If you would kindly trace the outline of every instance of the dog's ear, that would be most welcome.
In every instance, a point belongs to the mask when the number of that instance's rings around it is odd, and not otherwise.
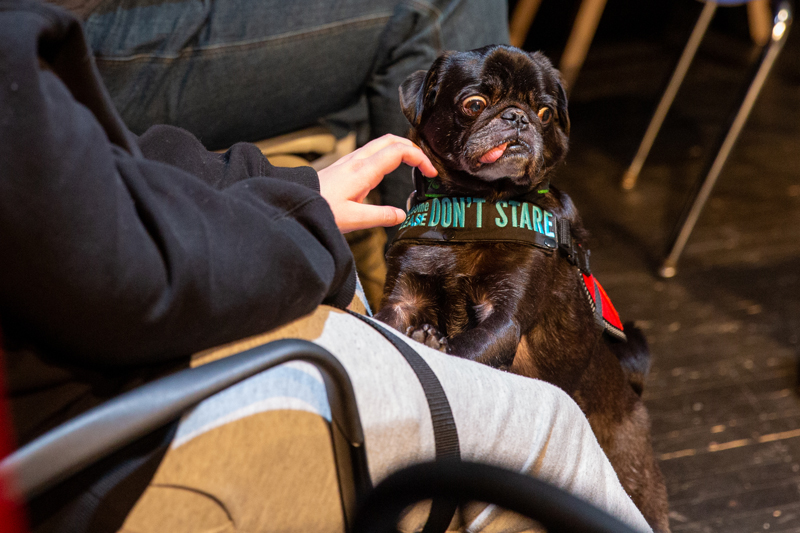
[[[426,79],[427,71],[423,70],[418,70],[410,75],[401,85],[399,89],[400,101],[401,109],[411,125],[415,127],[419,125],[419,120],[424,103],[424,96],[423,91]]]
[[[443,52],[434,62],[428,71],[417,71],[410,75],[401,85],[399,89],[401,107],[405,115],[413,127],[418,127],[420,123],[422,114],[425,107],[434,105],[439,90],[439,73],[452,52]]]
[[[569,136],[570,130],[570,121],[568,111],[568,100],[566,91],[564,87],[564,84],[559,73],[557,83],[558,94],[556,108],[557,106],[557,119],[559,126],[566,135]]]

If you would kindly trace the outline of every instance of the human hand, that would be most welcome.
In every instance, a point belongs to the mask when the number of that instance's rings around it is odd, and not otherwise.
[[[385,175],[394,170],[402,163],[419,168],[424,176],[433,177],[438,173],[422,150],[407,139],[392,135],[384,135],[336,161],[328,167],[318,172],[320,184],[320,193],[329,204],[334,215],[336,223],[342,233],[379,226],[390,227],[401,223],[405,217],[404,211],[395,207],[371,205],[362,203],[368,193],[378,185]]]

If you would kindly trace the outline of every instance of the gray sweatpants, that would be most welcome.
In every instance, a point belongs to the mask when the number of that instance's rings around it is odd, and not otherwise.
[[[245,381],[205,401],[184,417],[172,446],[150,486],[129,517],[123,530],[129,533],[175,532],[343,531],[343,523],[336,491],[335,470],[326,427],[331,415],[322,379],[315,367],[300,362],[286,364]],[[420,354],[437,375],[447,395],[458,430],[462,459],[495,464],[541,478],[578,496],[640,530],[651,531],[621,485],[578,406],[563,391],[544,382],[506,373],[483,365],[440,353],[403,337]],[[366,441],[370,474],[375,484],[402,466],[434,458],[433,430],[428,405],[418,379],[404,358],[377,332],[354,317],[322,306],[316,312],[274,332],[196,355],[193,364],[200,364],[280,338],[305,338],[319,344],[337,356],[347,370],[353,384]],[[514,515],[484,504],[474,504],[465,509],[451,527],[472,532],[530,531],[531,524]],[[418,530],[428,514],[420,505],[403,520],[404,531]]]

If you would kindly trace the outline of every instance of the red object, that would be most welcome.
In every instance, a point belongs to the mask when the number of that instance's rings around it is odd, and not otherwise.
[[[621,340],[625,340],[624,329],[618,313],[603,288],[593,275],[582,274],[585,286],[586,292],[591,301],[592,305],[596,308],[597,304],[596,299],[596,292],[599,292],[601,302],[600,302],[602,313],[603,325],[606,331],[613,336]]]
[[[10,486],[12,481],[0,476],[0,533],[22,533],[26,531],[23,513],[19,504],[14,498]],[[0,337],[0,457],[6,457],[13,449],[13,442],[11,421],[6,396],[5,387],[4,366],[2,348],[2,337]]]

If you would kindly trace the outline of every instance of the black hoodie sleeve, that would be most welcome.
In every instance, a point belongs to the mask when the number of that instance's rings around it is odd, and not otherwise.
[[[310,167],[285,168],[272,166],[255,145],[248,143],[238,143],[224,153],[208,152],[197,138],[187,131],[173,126],[165,125],[157,125],[148,129],[136,142],[146,159],[158,161],[180,168],[218,189],[222,189],[249,177],[267,176],[288,181],[302,185],[319,192],[320,188],[317,173]]]
[[[343,306],[353,295],[355,281],[352,257],[325,200],[318,195],[316,176],[311,169],[275,169],[247,148],[235,147],[227,155],[207,154],[195,159],[179,145],[197,142],[174,128],[141,137],[138,142],[120,123],[99,80],[78,23],[64,11],[40,3],[0,0],[0,167],[0,314],[24,325],[46,343],[63,348],[76,362],[93,365],[136,365],[161,361],[276,327],[313,310],[322,301]],[[195,165],[223,165],[205,175]],[[185,155],[169,162],[169,153]]]

